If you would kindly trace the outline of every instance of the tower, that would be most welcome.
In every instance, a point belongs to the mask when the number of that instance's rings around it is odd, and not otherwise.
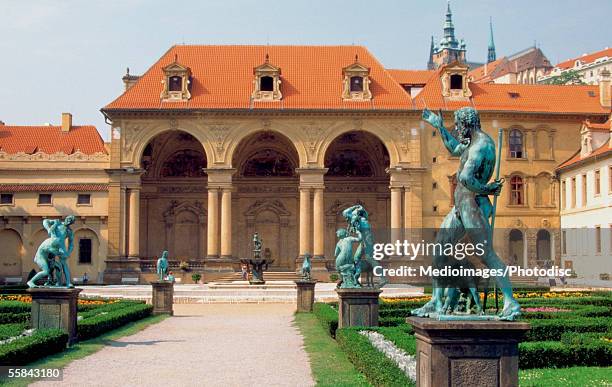
[[[434,65],[433,59],[435,47],[434,41],[434,37],[432,34],[431,38],[431,42],[430,46],[429,57],[427,65],[427,69],[430,70],[432,70],[436,68],[435,63]]]
[[[492,62],[496,60],[496,53],[493,34],[492,18],[490,18],[490,32],[488,48],[487,63],[488,63]]]
[[[465,64],[466,45],[463,39],[459,40],[455,37],[455,31],[452,19],[452,13],[449,0],[447,4],[447,8],[445,16],[444,29],[443,27],[444,34],[438,45],[436,46],[432,44],[430,58],[430,62],[428,62],[428,69],[435,69],[441,66],[457,61]]]

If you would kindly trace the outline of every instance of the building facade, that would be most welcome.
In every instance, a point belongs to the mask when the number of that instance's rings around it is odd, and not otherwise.
[[[612,72],[612,48],[607,47],[603,50],[588,54],[583,54],[582,56],[564,61],[558,64],[548,72],[537,77],[538,83],[545,83],[553,81],[555,78],[559,78],[563,75],[573,71],[580,81],[586,84],[593,85],[598,84],[601,77],[602,72]],[[572,77],[568,82],[574,82],[576,77]]]
[[[448,156],[437,134],[421,120],[423,109],[442,110],[447,127],[452,125],[454,111],[467,105],[479,109],[483,129],[494,138],[502,127],[504,138],[501,172],[507,182],[498,205],[496,246],[503,259],[523,265],[560,260],[558,181],[555,176],[555,167],[573,155],[583,121],[603,122],[609,117],[609,85],[565,87],[564,86],[479,84],[468,82],[468,66],[456,61],[433,71],[387,70],[362,46],[173,46],[141,77],[131,75],[124,77],[126,91],[101,110],[111,124],[111,143],[87,152],[78,144],[55,152],[80,160],[64,164],[41,161],[37,164],[1,161],[0,193],[8,194],[27,184],[17,177],[23,170],[45,170],[32,179],[31,192],[42,193],[43,187],[33,184],[72,184],[69,189],[49,187],[59,199],[59,192],[71,192],[62,206],[44,207],[48,213],[14,195],[15,205],[2,207],[2,233],[20,232],[21,246],[14,235],[5,237],[15,246],[12,260],[22,259],[21,276],[27,275],[37,244],[26,227],[40,228],[41,217],[76,213],[100,241],[88,276],[114,284],[133,278],[143,281],[153,276],[155,258],[167,248],[174,268],[183,261],[209,281],[239,268],[239,258],[249,257],[252,234],[257,231],[264,239],[264,255],[274,260],[273,270],[296,271],[304,254],[313,254],[314,273],[326,279],[334,261],[335,229],[346,226],[339,211],[356,202],[366,206],[377,235],[420,240],[423,228],[438,228],[452,206],[458,159]],[[90,192],[96,204],[90,213],[77,205],[79,194]],[[8,157],[37,158],[35,148],[6,151]],[[9,130],[1,139],[3,148],[18,141]],[[101,184],[98,191],[74,184]],[[31,143],[46,141],[53,134],[43,132],[44,141],[31,137]],[[403,263],[402,257],[388,261],[390,265]],[[409,86],[419,85],[419,92],[412,95]],[[0,276],[13,277],[8,271]]]
[[[558,173],[561,184],[561,200],[562,264],[567,268],[571,268],[579,278],[608,280],[612,274],[612,144],[611,135],[612,132],[612,119],[603,124],[584,123],[581,130],[582,138],[580,150],[570,159],[559,166]]]

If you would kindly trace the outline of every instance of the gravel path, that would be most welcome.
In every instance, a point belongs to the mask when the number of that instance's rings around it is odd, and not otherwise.
[[[112,342],[97,353],[71,363],[64,369],[64,380],[58,383],[42,382],[33,384],[39,386],[170,386],[181,385],[228,386],[314,386],[307,354],[303,348],[303,339],[292,323],[295,306],[282,304],[230,304],[174,305],[175,315],[138,333]]]

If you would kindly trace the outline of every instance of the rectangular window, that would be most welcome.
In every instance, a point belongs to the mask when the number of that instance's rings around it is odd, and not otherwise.
[[[4,193],[0,194],[0,204],[5,205],[10,205],[14,204],[13,199],[14,201],[13,194],[11,193]]]
[[[581,190],[582,196],[582,205],[584,208],[587,204],[587,176],[588,175],[584,174],[582,176],[582,192]]]
[[[567,253],[567,235],[566,230],[563,230],[562,233],[562,254],[566,255]]]
[[[596,170],[594,174],[594,193],[595,195],[599,195],[601,190],[600,187],[601,182],[600,177],[600,170]]]
[[[565,209],[566,207],[566,182],[564,179],[561,184],[561,209]]]
[[[52,195],[50,194],[39,194],[38,197],[38,204],[41,205],[51,205],[52,203]]]
[[[77,199],[77,205],[90,205],[91,203],[91,195],[89,194],[78,194]]]
[[[601,253],[602,249],[601,242],[601,226],[596,226],[595,229],[595,249],[596,253]]]
[[[89,264],[91,263],[92,253],[92,240],[88,238],[81,238],[83,239],[79,239],[79,263],[84,264]]]
[[[576,178],[574,175],[571,180],[571,208],[575,208],[576,206],[576,187],[577,189],[576,182]]]

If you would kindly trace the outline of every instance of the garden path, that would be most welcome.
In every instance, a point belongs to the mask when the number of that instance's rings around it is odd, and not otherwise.
[[[290,304],[174,304],[175,315],[132,335],[111,342],[99,352],[70,363],[64,370],[64,381],[55,383],[59,386],[166,386],[173,385],[240,386],[268,385],[273,386],[314,386],[307,353],[303,350],[303,340],[293,323],[295,306]],[[34,385],[46,387],[54,383],[40,382]]]

